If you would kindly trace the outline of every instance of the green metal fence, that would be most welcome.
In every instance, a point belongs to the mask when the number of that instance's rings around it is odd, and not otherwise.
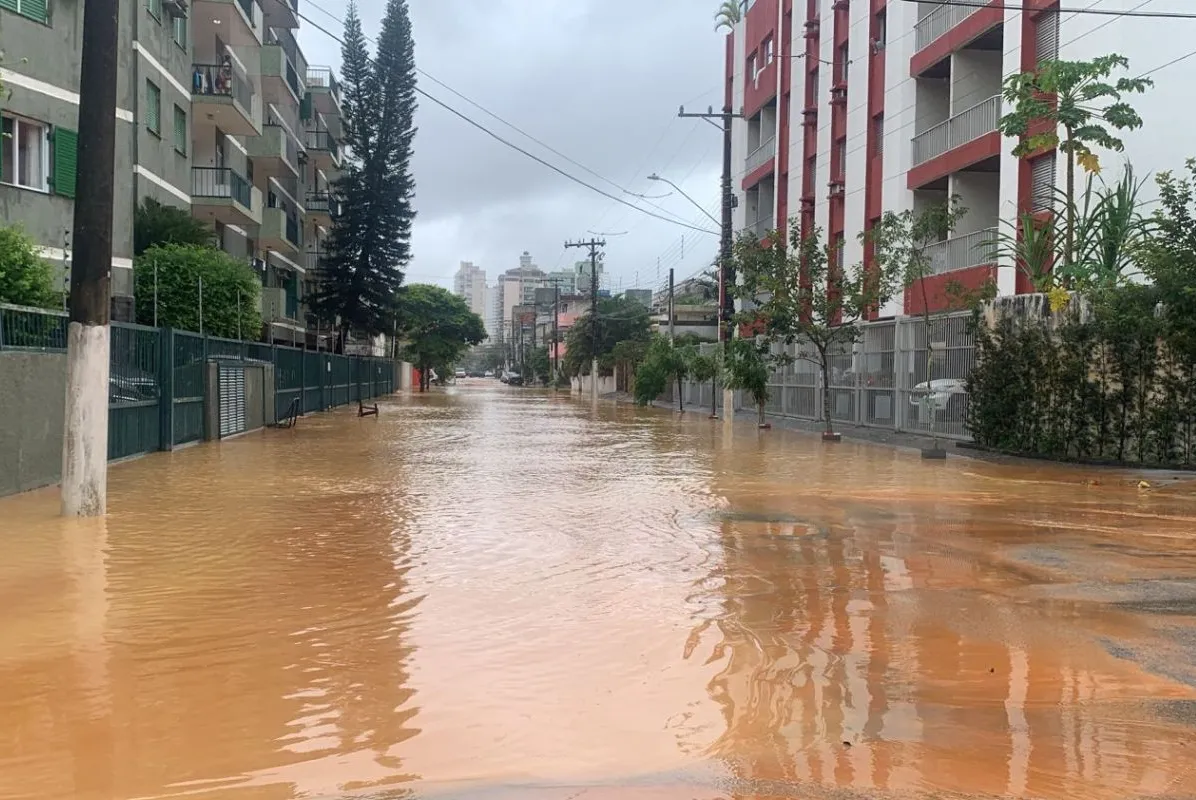
[[[195,333],[123,323],[112,323],[110,343],[109,422],[109,459],[116,460],[198,441],[203,438],[205,410],[205,365],[210,358],[232,358],[270,363],[274,366],[276,417],[283,417],[297,398],[303,414],[367,400],[395,391],[395,363],[389,359],[313,352],[289,347],[211,337]],[[68,316],[62,312],[0,304],[0,350],[65,351]]]

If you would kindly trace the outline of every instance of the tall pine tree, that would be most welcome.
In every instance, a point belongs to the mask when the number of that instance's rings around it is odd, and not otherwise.
[[[369,335],[392,332],[395,317],[396,297],[411,257],[414,187],[411,164],[416,104],[414,42],[406,0],[388,0],[375,58],[370,58],[355,4],[350,4],[344,27],[343,60],[343,106],[346,152],[342,172],[334,186],[341,199],[340,215],[335,219],[320,266],[320,286],[312,302],[316,313],[325,320],[339,319],[338,351],[342,349],[349,330]]]

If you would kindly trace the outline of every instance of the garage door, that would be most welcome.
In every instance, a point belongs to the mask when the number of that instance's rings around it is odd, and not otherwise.
[[[221,438],[243,432],[246,428],[245,379],[244,367],[239,365],[230,365],[220,364],[219,370],[220,426],[220,434]]]

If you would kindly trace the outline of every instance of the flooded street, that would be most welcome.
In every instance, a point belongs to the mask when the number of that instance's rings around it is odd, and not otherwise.
[[[55,489],[0,500],[0,798],[283,800],[290,798],[642,798],[999,797],[1073,798],[1184,797],[1196,792],[1196,493],[1180,484],[1146,491],[1112,473],[1049,465],[998,465],[962,459],[923,464],[915,453],[856,443],[825,446],[811,435],[710,422],[701,416],[586,403],[477,380],[448,392],[383,401],[381,417],[358,419],[352,410],[303,418],[297,427],[140,459],[111,470],[110,515],[103,521],[59,520]]]

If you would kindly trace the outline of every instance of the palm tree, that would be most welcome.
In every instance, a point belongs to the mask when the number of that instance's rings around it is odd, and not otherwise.
[[[715,31],[725,28],[729,31],[734,29],[735,25],[741,21],[742,17],[741,7],[738,0],[724,0],[715,16],[716,22]]]

